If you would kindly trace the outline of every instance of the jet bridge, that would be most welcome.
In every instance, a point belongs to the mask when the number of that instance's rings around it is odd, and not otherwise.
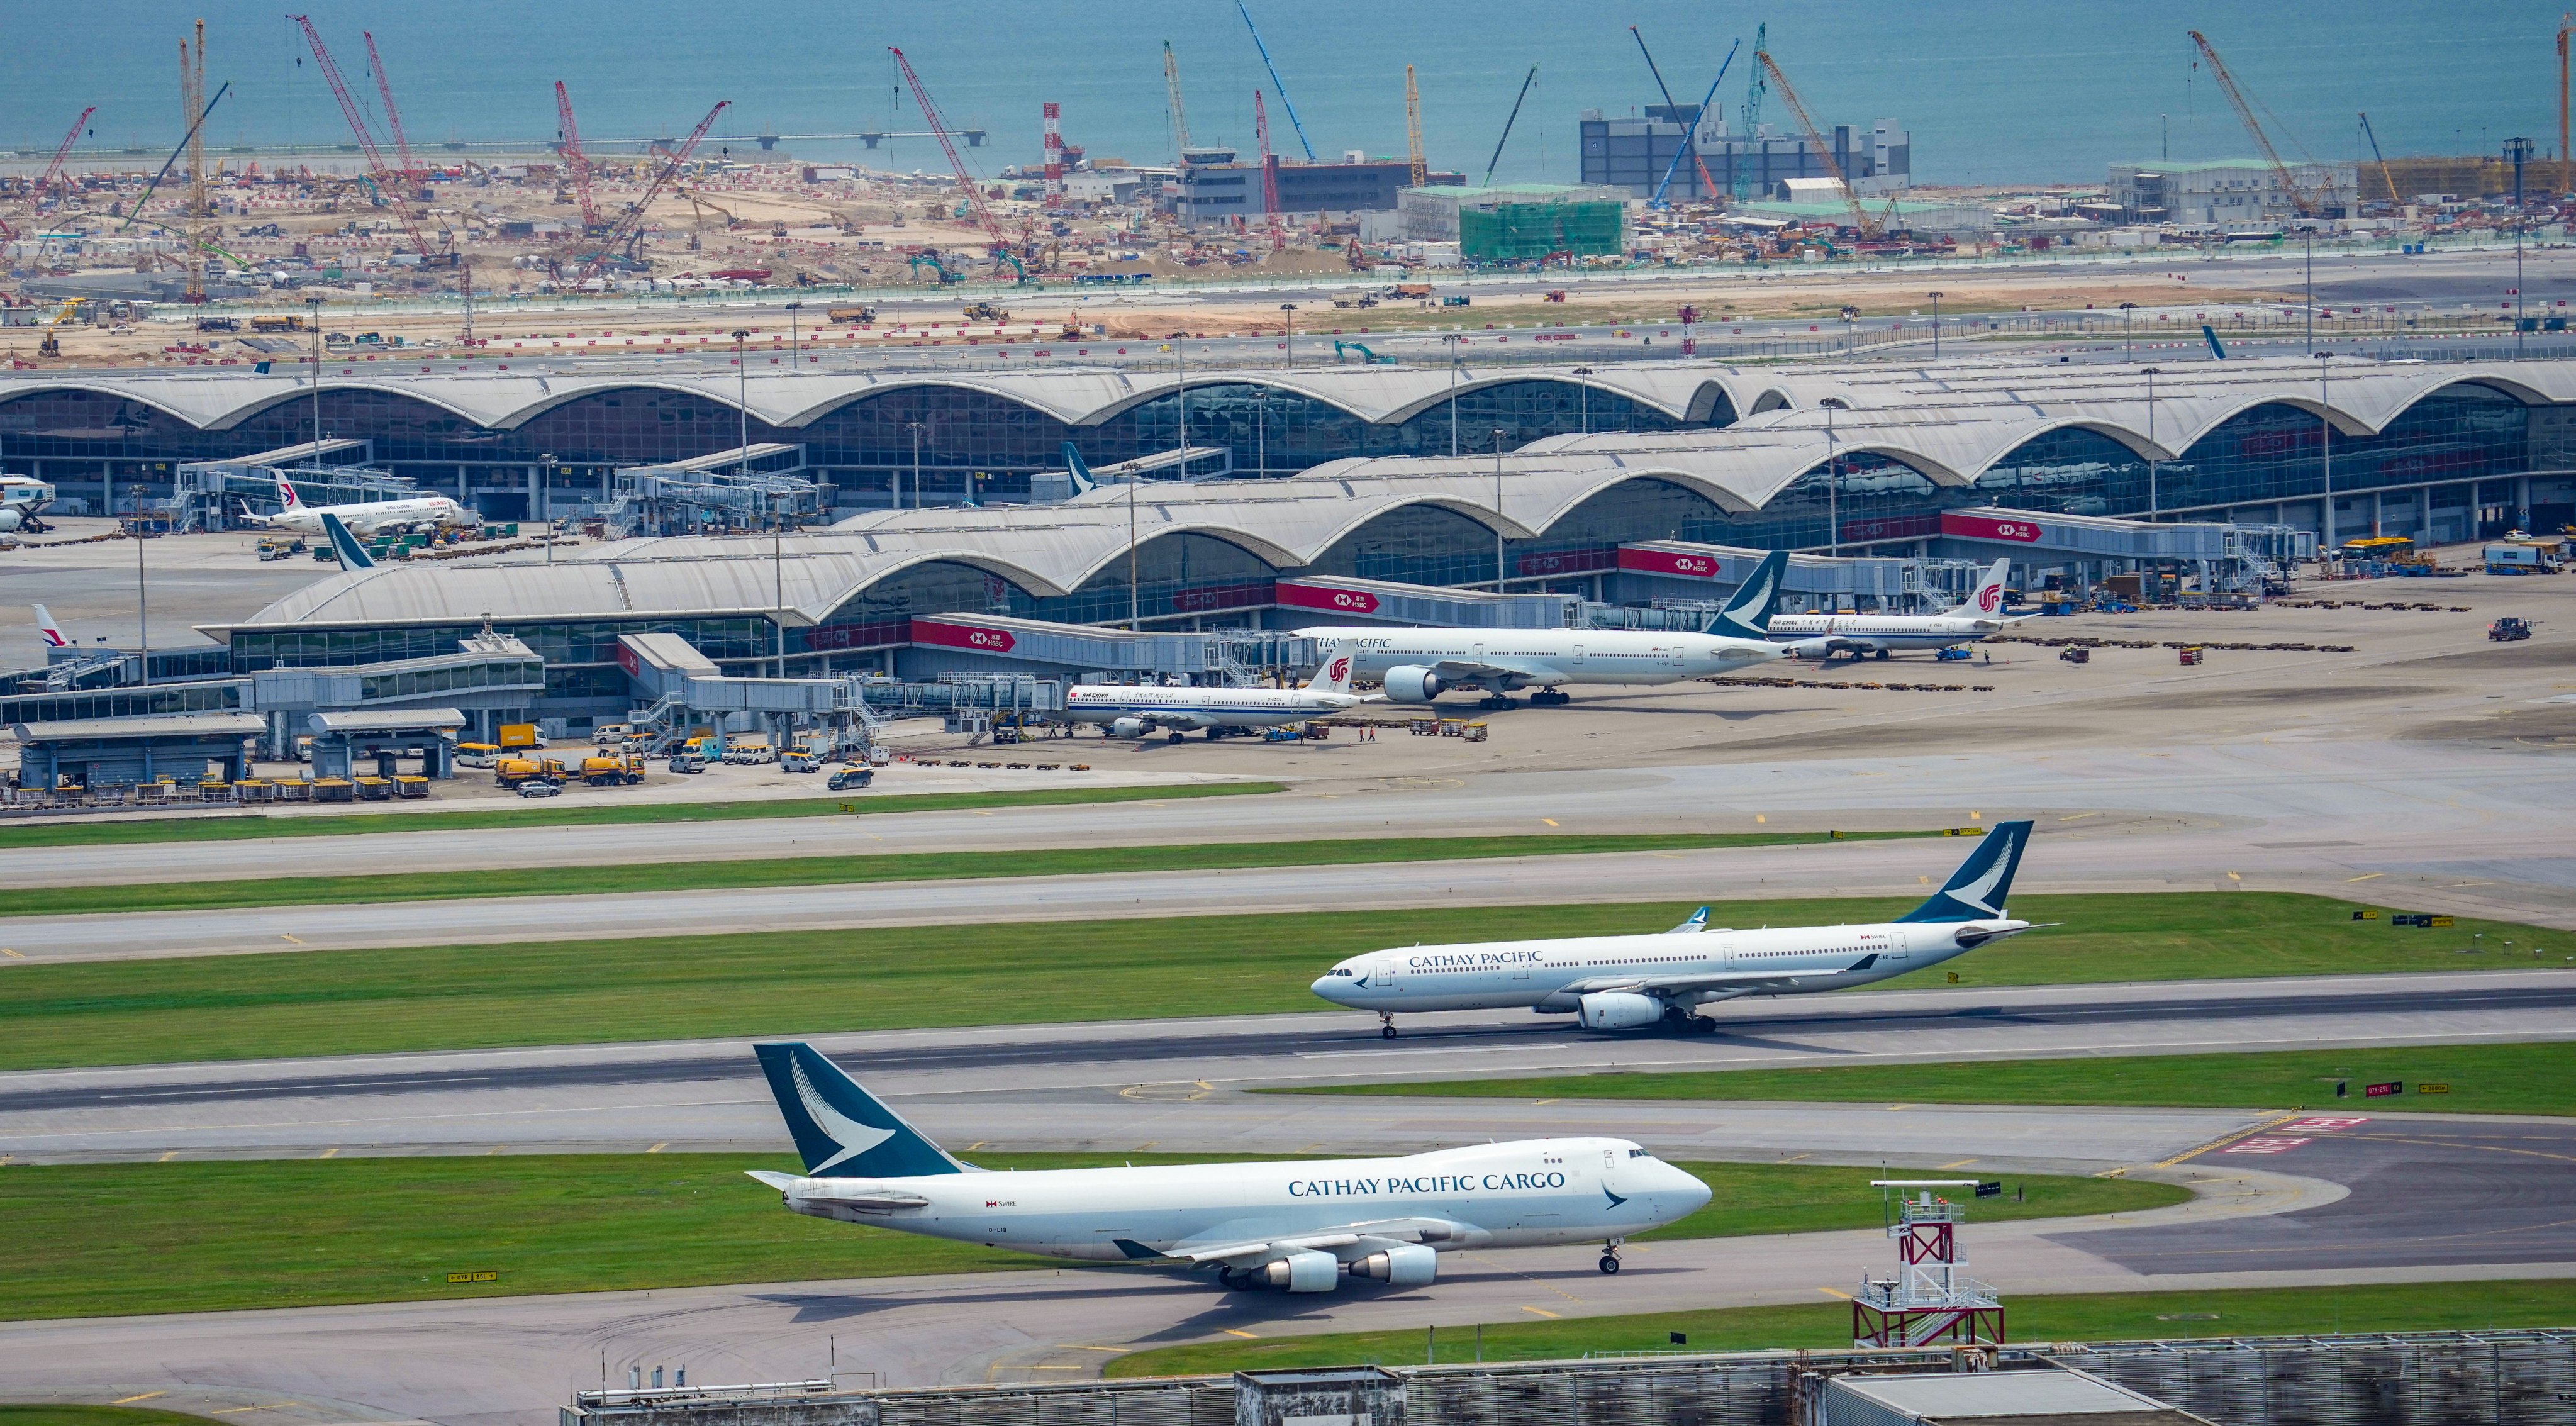
[[[1043,676],[1101,675],[1116,679],[1149,678],[1224,687],[1256,687],[1312,668],[1319,659],[1312,641],[1274,630],[1234,627],[1193,630],[1127,630],[1094,625],[1065,624],[996,615],[957,612],[911,618],[911,646],[898,652],[897,665],[906,678],[924,680],[952,674],[1023,672]]]
[[[741,530],[827,521],[831,514],[833,487],[806,474],[806,449],[802,444],[762,443],[677,462],[620,468],[614,473],[615,496],[601,516],[619,535],[692,533],[711,528]]]
[[[372,468],[372,441],[350,439],[325,439],[229,459],[181,463],[176,472],[173,512],[174,525],[181,530],[222,530],[249,527],[239,519],[245,504],[271,514],[279,504],[276,485],[281,478],[291,482],[304,504],[320,506],[416,498],[428,494],[413,479]]]
[[[827,731],[835,747],[864,749],[872,756],[881,744],[880,732],[887,718],[869,705],[867,688],[875,680],[865,675],[770,678],[731,678],[680,634],[659,632],[620,635],[616,655],[640,698],[626,721],[643,736],[645,752],[659,755],[685,739],[694,727],[706,725],[745,731],[758,725],[777,737],[790,729]]]

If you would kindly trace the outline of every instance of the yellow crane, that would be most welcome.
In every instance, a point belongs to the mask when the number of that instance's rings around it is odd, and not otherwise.
[[[2308,166],[2323,175],[2319,188],[2313,193],[2301,187],[2263,128],[2247,95],[2243,92],[2212,45],[2201,32],[2194,30],[2188,32],[2214,77],[2291,200],[2293,211],[2300,217],[2323,217],[2329,208],[2339,206],[2332,174],[2302,150],[2302,155]]]
[[[1405,71],[1405,97],[1410,166],[1410,186],[1418,189],[1427,186],[1427,167],[1421,130],[1415,66],[1408,64]]]
[[[1185,151],[1193,146],[1187,128],[1180,81],[1172,45],[1168,40],[1163,43],[1163,59],[1169,95],[1169,100],[1178,151]]]
[[[1768,76],[1769,86],[1778,93],[1816,149],[1828,173],[1840,185],[1843,198],[1850,210],[1853,226],[1862,239],[1874,239],[1882,235],[1883,223],[1869,214],[1861,203],[1850,181],[1834,158],[1830,144],[1814,123],[1798,95],[1767,51],[1757,51],[1755,58],[1762,72]]]

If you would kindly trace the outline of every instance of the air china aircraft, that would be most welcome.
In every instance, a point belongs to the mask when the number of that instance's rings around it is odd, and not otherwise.
[[[1108,736],[1142,739],[1159,727],[1167,730],[1170,741],[1179,741],[1188,729],[1204,729],[1211,741],[1233,732],[1292,723],[1332,715],[1373,699],[1352,692],[1353,653],[1348,646],[1335,646],[1302,689],[1256,689],[1136,685],[1080,685],[1067,692],[1065,714],[1075,722],[1105,723]]]
[[[1896,650],[1936,649],[1980,640],[2027,616],[2006,616],[2001,613],[2010,560],[1999,558],[1967,600],[1949,611],[1929,616],[1833,614],[1777,615],[1769,621],[1767,636],[1785,645],[1793,657],[1827,659],[1837,653],[1886,659]]]
[[[277,516],[263,516],[243,508],[243,521],[256,526],[316,535],[325,534],[322,515],[334,515],[355,533],[363,537],[389,528],[440,527],[470,527],[479,523],[479,518],[445,496],[427,496],[319,507],[305,506],[285,474],[279,473],[276,483],[283,508]]]
[[[1849,988],[1917,971],[2032,927],[2005,912],[2006,898],[2033,823],[2018,821],[1996,824],[1938,893],[1891,923],[1750,930],[1708,929],[1705,909],[1663,934],[1393,948],[1343,960],[1312,984],[1313,992],[1333,1003],[1379,1014],[1384,1038],[1395,1038],[1395,1013],[1528,1007],[1542,1014],[1574,1014],[1585,1030],[1625,1030],[1657,1025],[1685,1033],[1714,1034],[1717,1022],[1696,1012],[1698,1006],[1742,996],[1800,994]]]
[[[1464,1249],[1592,1242],[1603,1244],[1599,1270],[1615,1274],[1624,1239],[1685,1217],[1712,1197],[1705,1183],[1628,1141],[1604,1138],[1538,1139],[1457,1148],[1395,1158],[1014,1172],[984,1171],[951,1157],[805,1043],[755,1045],[763,1069],[807,1172],[750,1171],[799,1214],[1079,1261],[1127,1263],[1214,1273],[1224,1287],[1323,1294],[1351,1277],[1411,1288],[1434,1281],[1440,1253]]]
[[[1488,629],[1319,626],[1297,630],[1301,636],[1351,644],[1357,651],[1357,677],[1381,681],[1391,703],[1424,705],[1453,689],[1484,690],[1486,707],[1509,707],[1508,692],[1536,687],[1529,701],[1535,705],[1571,703],[1561,685],[1659,685],[1731,673],[1786,655],[1762,633],[1788,557],[1777,551],[1766,557],[1703,633],[1586,629]]]

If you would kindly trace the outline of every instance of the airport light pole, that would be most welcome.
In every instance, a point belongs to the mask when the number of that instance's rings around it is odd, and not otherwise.
[[[538,468],[535,474],[536,491],[532,492],[530,519],[540,523],[545,553],[545,562],[551,566],[553,533],[551,522],[540,518],[540,514],[545,508],[545,496],[551,485],[551,474],[556,458],[553,453],[541,453]]]
[[[307,298],[306,303],[310,316],[312,354],[312,410],[313,444],[310,460],[313,468],[320,469],[322,442],[322,418],[319,386],[320,382],[322,354],[322,336],[320,316],[323,300],[317,296]]]
[[[2320,415],[2322,435],[2323,478],[2324,490],[2321,526],[2323,548],[2320,554],[2330,552],[2335,546],[2336,514],[2332,481],[2331,449],[2332,423],[2329,415],[2328,380],[2330,353],[2318,351],[2313,354],[2319,363],[2320,383]]]
[[[1496,570],[1495,590],[1499,595],[1505,587],[1506,542],[1502,525],[1503,511],[1503,458],[1505,429],[1498,427],[1493,429],[1494,443]]]
[[[1932,303],[1933,311],[1933,338],[1932,357],[1936,363],[1939,358],[1940,326],[1939,301],[1944,294],[1939,291],[1932,291],[1927,294]]]
[[[2523,185],[2523,166],[2535,147],[2532,139],[2518,137],[2507,140],[2503,155],[2513,163],[2514,178],[2515,288],[2515,332],[2517,357],[2524,355],[2523,232],[2526,225],[2526,212]]]
[[[2154,381],[2161,372],[2160,368],[2150,366],[2141,369],[2147,381],[2147,433],[2150,446],[2149,461],[2149,516],[2152,520],[2158,511],[2157,474],[2158,458],[2154,453],[2156,445]]]
[[[1595,369],[1585,366],[1580,366],[1573,369],[1572,374],[1578,378],[1578,388],[1581,429],[1581,433],[1588,436],[1589,431],[1588,418],[1588,400],[1589,378],[1595,374]]]
[[[784,309],[789,315],[790,325],[790,339],[791,371],[801,369],[798,342],[797,314],[802,310],[804,304],[800,301],[785,304]]]
[[[915,421],[906,423],[912,438],[912,468],[915,502],[919,503],[921,491],[921,440],[922,422]],[[892,508],[902,509],[900,481],[899,475],[894,481]]]
[[[2134,302],[2123,301],[2117,305],[2123,314],[2124,332],[2124,360],[2134,359],[2133,325],[2132,314],[2136,306]]]
[[[748,450],[747,353],[744,345],[749,334],[748,330],[738,329],[730,333],[736,342],[738,377],[738,410],[740,445],[738,465],[738,473],[747,483],[748,471]]]
[[[1464,340],[1463,336],[1456,334],[1443,335],[1442,341],[1450,347],[1450,391],[1449,404],[1453,459],[1461,454],[1459,439],[1457,385],[1460,368],[1460,345]]]
[[[1835,439],[1834,413],[1840,410],[1850,409],[1848,402],[1838,397],[1825,397],[1819,404],[1826,413],[1828,456],[1826,467],[1828,487],[1829,555],[1839,558],[1838,480]]]
[[[2305,231],[2305,282],[2303,307],[2305,327],[2305,341],[2309,350],[2314,351],[2314,320],[2315,308],[2313,292],[2313,248],[2315,231],[2312,223]]]
[[[1292,303],[1279,305],[1279,310],[1285,314],[1286,365],[1290,370],[1294,369],[1293,326],[1293,317],[1299,306]]]

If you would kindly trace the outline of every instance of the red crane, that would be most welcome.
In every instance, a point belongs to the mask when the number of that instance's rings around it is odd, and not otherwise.
[[[70,151],[82,133],[89,119],[96,111],[96,106],[86,107],[71,127],[41,176],[30,191],[31,201],[41,199],[44,193],[58,178]]]
[[[412,191],[401,182],[405,175],[386,162],[364,117],[321,37],[306,14],[287,17],[297,22],[362,151],[370,173],[380,192],[388,194],[395,215],[415,244],[415,250],[426,258],[434,249],[407,206]]]
[[[978,185],[965,166],[950,137],[950,131],[900,48],[889,47],[925,118],[944,151],[963,189],[979,225],[987,235],[996,256],[1010,252],[1010,243],[986,203]]]
[[[596,232],[600,226],[594,200],[591,170],[581,146],[573,109],[565,84],[559,80],[555,85],[557,95],[563,154],[572,177],[582,214],[583,232]]]
[[[677,146],[642,196],[619,220],[579,269],[576,280],[585,280],[596,275],[621,245],[629,241],[641,227],[650,205],[669,184],[696,149],[723,110],[729,106],[730,100],[718,102],[684,141]]]
[[[1262,171],[1264,204],[1274,252],[1285,251],[1286,235],[1281,213],[1277,179],[1278,164],[1270,146],[1262,92],[1256,89],[1256,132]]]
[[[386,122],[394,142],[402,174],[414,190],[425,177],[425,171],[416,164],[399,121],[398,113],[385,71],[370,32],[361,32],[377,85]]]

